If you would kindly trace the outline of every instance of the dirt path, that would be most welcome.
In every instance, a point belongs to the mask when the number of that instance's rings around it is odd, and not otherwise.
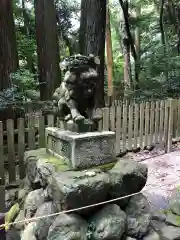
[[[180,187],[180,150],[167,154],[165,154],[161,156],[153,157],[142,162],[147,164],[148,166],[148,180],[145,189],[148,191],[144,194],[146,194],[150,202],[154,207],[159,209],[160,208],[165,209],[163,208],[168,208],[168,200],[171,195],[173,191],[179,184]]]

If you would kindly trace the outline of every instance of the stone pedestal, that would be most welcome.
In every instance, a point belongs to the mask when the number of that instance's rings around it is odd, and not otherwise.
[[[48,127],[46,130],[46,147],[47,153],[62,159],[63,156],[65,162],[73,169],[82,169],[99,165],[111,163],[116,161],[115,146],[115,133],[109,131],[97,132],[79,133],[68,131],[63,131],[57,128],[52,127]]]

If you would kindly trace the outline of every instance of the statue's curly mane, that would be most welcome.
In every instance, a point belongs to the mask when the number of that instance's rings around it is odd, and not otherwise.
[[[97,65],[99,64],[97,57],[94,57],[94,55],[90,55],[88,56],[77,54],[79,55],[75,55],[65,58],[60,64],[61,70],[68,71],[82,71],[87,69],[90,68],[96,69]]]

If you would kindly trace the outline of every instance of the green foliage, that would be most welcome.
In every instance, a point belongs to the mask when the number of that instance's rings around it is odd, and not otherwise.
[[[33,63],[34,61],[37,65],[36,52],[36,43],[35,38],[30,38],[26,35],[24,35],[21,31],[17,31],[17,35],[18,47],[18,55],[20,60],[25,61],[27,65],[28,63],[29,58],[31,58]],[[23,63],[20,64],[23,65]]]
[[[140,67],[138,89],[134,90],[130,89],[126,89],[125,96],[129,97],[138,98],[142,100],[149,98],[157,99],[162,98],[180,96],[180,56],[177,50],[177,44],[178,38],[173,23],[169,17],[167,9],[164,13],[164,25],[165,45],[162,44],[162,35],[160,27],[160,0],[133,0],[129,2],[129,23],[133,39],[135,39],[135,31],[139,26],[140,34]],[[37,72],[37,57],[36,44],[35,27],[34,4],[34,0],[25,0],[25,6],[27,29],[24,26],[24,19],[22,1],[16,0],[13,3],[16,28],[16,34],[18,46],[18,52],[20,63],[20,70],[12,75],[12,80],[14,85],[18,86],[18,91],[23,92],[28,89],[38,89]],[[55,0],[57,14],[59,42],[60,48],[60,56],[61,60],[72,53],[74,54],[76,51],[75,47],[78,40],[78,28],[80,12],[80,0]],[[110,0],[110,14],[113,56],[113,82],[117,90],[118,88],[121,96],[124,81],[124,54],[122,42],[122,33],[123,17],[121,8],[118,0]],[[134,60],[131,55],[131,67],[134,80]],[[137,6],[141,6],[141,15],[136,17]],[[107,77],[106,75],[105,86],[105,90],[107,90]],[[176,7],[179,1],[175,1]]]
[[[20,68],[17,72],[11,74],[11,78],[12,80],[13,86],[16,86],[19,92],[23,93],[26,90],[32,90],[37,88],[38,84],[37,77],[36,75],[32,73],[28,70],[24,68]]]
[[[19,62],[20,68],[16,73],[11,74],[12,84],[13,82],[13,88],[14,90],[14,85],[20,96],[23,96],[25,90],[39,90],[38,80],[37,75],[38,75],[37,56],[36,34],[35,25],[34,0],[24,0],[24,6],[23,1],[15,0],[13,2],[14,16],[16,28],[16,36],[18,51]],[[59,43],[60,47],[61,59],[69,55],[69,48],[72,42],[68,41],[73,33],[71,20],[73,16],[79,10],[79,6],[76,0],[70,1],[64,1],[56,0],[55,3],[57,16],[58,28],[58,33],[60,41]]]
[[[139,98],[140,100],[151,99],[156,99],[180,96],[180,56],[177,50],[177,37],[172,26],[164,23],[165,46],[162,43],[162,35],[160,27],[160,3],[157,1],[150,1],[152,0],[144,1],[140,0],[136,1],[130,1],[129,20],[133,39],[135,39],[135,31],[137,27],[139,27],[140,33],[140,58],[141,56],[138,89],[134,90],[130,89],[126,89],[125,96],[129,98]],[[123,70],[124,66],[123,61],[123,54],[121,30],[122,30],[123,18],[122,12],[118,4],[119,1],[115,0],[112,2],[117,5],[115,9],[114,4],[111,8],[111,26],[113,47],[114,69],[114,82],[116,89],[123,85]],[[141,6],[141,15],[136,18],[136,10],[139,3]],[[131,64],[132,72],[134,78],[134,61],[132,57]]]

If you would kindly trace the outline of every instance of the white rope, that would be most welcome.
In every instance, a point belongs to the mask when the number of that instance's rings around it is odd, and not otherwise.
[[[121,197],[116,198],[102,202],[90,205],[85,206],[83,207],[72,209],[59,212],[47,215],[42,215],[44,216],[37,217],[26,219],[19,221],[15,222],[7,223],[0,225],[0,229],[17,224],[28,223],[34,221],[40,220],[45,218],[57,216],[61,214],[76,212],[81,210],[98,206],[103,205],[109,203],[116,202],[114,201],[120,200],[137,195],[144,192],[146,192],[149,190],[141,190],[141,191],[131,194]],[[157,190],[157,188],[154,188],[154,190]],[[152,188],[151,189],[152,191]]]
[[[15,222],[7,223],[0,225],[0,229],[3,228],[17,224],[27,223],[30,222],[40,220],[45,218],[57,216],[61,214],[76,212],[84,209],[91,208],[97,206],[103,205],[108,203],[115,202],[115,201],[123,199],[137,195],[148,190],[144,190],[144,191],[142,191],[135,193],[113,199],[98,203],[90,205],[85,206],[83,207],[72,209],[59,212],[47,215],[42,215],[44,216],[37,217],[26,219],[19,221]]]

